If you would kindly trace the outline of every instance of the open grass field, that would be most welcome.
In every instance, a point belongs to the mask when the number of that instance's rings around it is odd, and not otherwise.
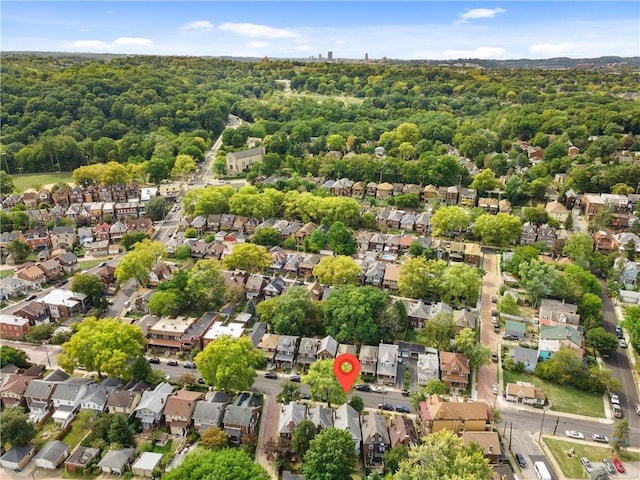
[[[550,450],[565,476],[571,478],[586,478],[585,471],[580,460],[583,457],[587,457],[596,468],[602,466],[602,461],[605,457],[611,459],[613,455],[610,448],[602,446],[588,445],[566,441],[545,438],[544,441]],[[623,463],[634,461],[640,461],[640,453],[630,452],[622,452],[617,456]],[[568,452],[573,448],[573,455],[569,457]]]
[[[59,173],[47,173],[39,174],[17,175],[11,175],[15,186],[17,190],[22,191],[33,187],[37,185],[40,186],[52,184],[60,182],[73,183],[72,172],[61,172]]]
[[[523,373],[518,373],[506,370],[503,372],[504,384],[522,381],[531,383],[543,389],[551,403],[551,411],[573,413],[593,417],[604,418],[604,404],[602,395],[582,391],[569,386],[561,386],[542,380],[537,377]]]

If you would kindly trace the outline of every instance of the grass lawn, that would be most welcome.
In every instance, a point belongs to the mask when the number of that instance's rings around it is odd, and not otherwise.
[[[54,184],[60,182],[72,183],[73,181],[72,172],[61,172],[59,173],[29,174],[30,175],[11,175],[14,184],[17,190],[24,190],[32,187],[36,185],[43,185]]]
[[[58,425],[55,424],[52,418],[49,418],[38,428],[36,436],[32,442],[37,446],[38,450],[42,448],[46,443],[54,439],[55,435],[56,435],[61,431]]]
[[[108,257],[104,259],[92,260],[79,261],[79,268],[82,270],[88,270],[98,265],[104,261],[106,261],[109,259]]]
[[[596,467],[602,466],[602,459],[609,458],[613,456],[610,448],[590,445],[584,445],[567,441],[544,438],[544,442],[549,448],[565,476],[571,478],[581,478],[586,477],[585,471],[580,461],[581,457],[587,457],[592,463]],[[626,461],[640,461],[640,453],[628,452],[622,452],[618,457],[623,463]],[[567,453],[573,447],[575,454],[570,458]]]
[[[0,270],[0,278],[4,278],[12,276],[15,272],[15,269],[7,269],[5,270]]]
[[[555,411],[571,413],[577,413],[585,416],[605,418],[602,395],[585,392],[569,386],[562,386],[551,383],[525,373],[519,373],[503,370],[504,384],[520,381],[529,382],[543,389],[552,404],[551,411]]]
[[[79,413],[72,423],[71,429],[61,440],[66,443],[70,446],[71,450],[80,443],[80,442],[91,429],[97,418],[97,416],[95,412],[83,410],[79,412]]]

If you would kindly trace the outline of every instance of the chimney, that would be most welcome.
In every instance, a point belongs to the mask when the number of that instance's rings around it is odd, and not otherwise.
[[[488,452],[489,454],[493,454],[493,445],[489,445],[488,448]]]

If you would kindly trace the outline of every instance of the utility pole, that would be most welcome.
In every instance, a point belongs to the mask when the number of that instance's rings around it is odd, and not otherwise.
[[[556,417],[556,422],[554,427],[553,434],[555,437],[556,433],[558,427],[559,421],[559,417]]]
[[[539,444],[541,440],[542,431],[545,417],[547,409],[543,409],[543,414],[541,423],[540,428],[538,440]]]
[[[512,436],[513,422],[511,422],[510,425],[509,446],[509,450],[511,450],[512,442]]]

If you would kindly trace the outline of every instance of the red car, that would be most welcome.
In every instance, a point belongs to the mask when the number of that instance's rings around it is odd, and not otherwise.
[[[615,457],[611,459],[614,466],[619,473],[625,473],[625,469],[621,461]]]

